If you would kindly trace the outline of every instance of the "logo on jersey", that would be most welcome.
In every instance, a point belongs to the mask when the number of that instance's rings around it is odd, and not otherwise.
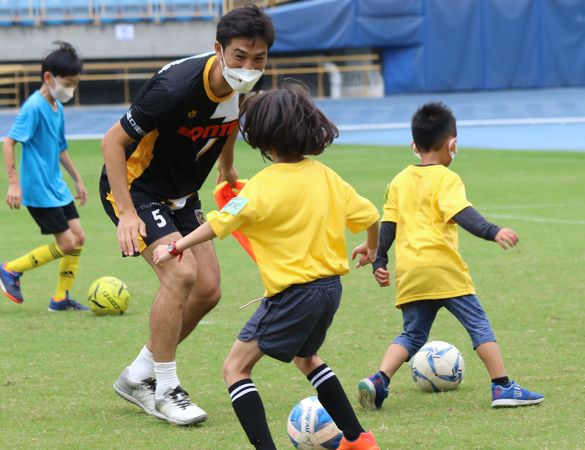
[[[187,113],[187,117],[188,119],[192,119],[196,117],[197,113],[197,112],[194,108],[193,110]]]
[[[144,136],[145,134],[143,130],[137,123],[133,117],[132,118],[131,110],[128,110],[126,114],[126,118],[129,123],[137,134],[141,135],[139,136]]]
[[[237,131],[238,120],[230,122],[215,125],[197,126],[190,129],[190,128],[182,126],[177,130],[177,133],[188,138],[195,142],[201,139],[208,139],[224,137],[228,136]]]

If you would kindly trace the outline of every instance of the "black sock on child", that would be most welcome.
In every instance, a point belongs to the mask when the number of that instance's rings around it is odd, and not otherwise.
[[[313,371],[307,377],[317,391],[319,401],[327,411],[347,439],[351,441],[356,440],[364,430],[361,426],[339,380],[333,371],[325,364],[323,364]]]
[[[491,380],[494,384],[502,386],[506,386],[510,383],[508,375],[503,377],[495,378]]]
[[[228,388],[233,408],[251,444],[258,450],[276,450],[267,422],[265,412],[262,401],[254,384],[251,379],[244,379],[233,384]]]
[[[390,383],[390,379],[386,374],[385,372],[381,371],[378,372],[384,381],[387,387]]]

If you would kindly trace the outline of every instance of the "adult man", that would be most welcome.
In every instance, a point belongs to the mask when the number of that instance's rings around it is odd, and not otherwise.
[[[177,345],[192,332],[200,320],[218,303],[220,297],[219,270],[213,246],[208,243],[197,246],[184,254],[181,263],[157,266],[152,263],[152,251],[158,244],[167,244],[194,230],[205,220],[197,193],[217,159],[220,179],[234,184],[237,174],[233,166],[233,148],[237,134],[238,94],[250,91],[261,76],[266,64],[268,51],[274,40],[274,31],[270,18],[254,6],[249,5],[231,11],[219,20],[216,36],[215,52],[184,59],[166,65],[145,84],[127,114],[106,133],[102,142],[105,167],[99,187],[105,210],[117,225],[119,246],[124,256],[142,255],[156,273],[161,285],[151,309],[150,324],[150,338],[133,363],[124,370],[114,385],[116,393],[140,407],[147,413],[175,424],[186,425],[206,420],[207,414],[192,402],[181,386],[177,375],[175,358]]]

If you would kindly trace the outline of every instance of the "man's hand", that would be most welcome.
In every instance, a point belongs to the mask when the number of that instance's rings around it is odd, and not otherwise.
[[[367,247],[367,243],[364,243],[354,248],[352,252],[352,261],[358,254],[362,255],[356,265],[356,268],[362,267],[369,264],[374,262],[376,258],[377,248],[372,249]]]
[[[22,192],[19,183],[10,183],[8,189],[6,197],[6,202],[8,206],[12,209],[20,209],[22,198]]]
[[[502,228],[495,237],[495,241],[505,250],[508,248],[514,247],[518,242],[519,238],[516,232],[508,228]]]
[[[117,235],[120,248],[122,252],[125,256],[133,256],[139,253],[139,246],[138,235],[146,237],[146,228],[144,223],[135,212],[120,215],[117,230]]]
[[[238,173],[233,166],[226,170],[219,166],[218,167],[218,175],[216,180],[216,184],[226,181],[231,185],[229,186],[235,187],[236,180],[238,179]]]
[[[386,287],[390,286],[390,273],[389,271],[385,269],[380,267],[374,271],[374,276],[380,287]]]

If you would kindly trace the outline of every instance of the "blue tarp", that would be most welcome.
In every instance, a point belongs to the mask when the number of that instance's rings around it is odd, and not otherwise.
[[[277,38],[273,52],[290,52],[360,48],[371,48],[381,51],[386,93],[524,88],[585,85],[585,0],[314,0],[308,0],[269,9],[277,31]]]

